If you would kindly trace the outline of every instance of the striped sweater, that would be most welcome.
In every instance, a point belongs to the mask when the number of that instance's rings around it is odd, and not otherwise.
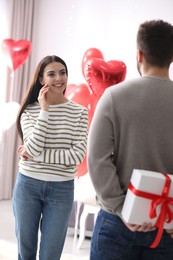
[[[65,103],[56,105],[49,105],[49,112],[41,110],[40,109],[39,103],[35,103],[27,107],[21,117],[21,124],[24,141],[24,146],[26,150],[34,159],[25,161],[20,157],[19,166],[19,171],[23,174],[36,179],[48,181],[57,181],[72,180],[74,177],[77,170],[77,165],[83,161],[86,151],[88,131],[88,112],[86,108],[70,100]]]

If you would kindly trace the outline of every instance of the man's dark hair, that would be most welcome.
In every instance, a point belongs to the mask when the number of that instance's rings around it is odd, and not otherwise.
[[[152,65],[160,67],[169,67],[170,64],[173,60],[173,26],[169,23],[162,20],[150,20],[152,21],[147,21],[143,23],[139,26],[139,29],[137,35],[137,48],[142,51],[147,62]]]

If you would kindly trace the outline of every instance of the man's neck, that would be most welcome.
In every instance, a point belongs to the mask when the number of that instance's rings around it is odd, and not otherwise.
[[[143,70],[142,76],[149,76],[161,78],[169,80],[170,79],[169,76],[169,70],[166,68],[153,67],[149,67],[149,68]]]

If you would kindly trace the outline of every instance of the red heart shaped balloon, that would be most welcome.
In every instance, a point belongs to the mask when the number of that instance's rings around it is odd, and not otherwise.
[[[84,106],[88,109],[89,119],[89,126],[90,126],[96,106],[99,99],[103,93],[106,88],[110,86],[118,83],[124,80],[126,75],[126,65],[121,61],[112,60],[107,62],[104,61],[104,57],[100,50],[93,48],[89,48],[85,53],[83,57],[82,64],[82,72],[86,81],[87,81],[88,85],[84,84],[75,85],[77,84],[71,84],[67,86],[65,96],[70,99]],[[78,177],[85,175],[88,171],[87,166],[87,162],[86,156],[84,160],[78,167],[78,171],[76,175]]]
[[[126,73],[126,66],[124,62],[117,60],[112,60],[107,62],[105,61],[103,56],[99,55],[96,58],[95,53],[94,51],[92,54],[88,55],[83,54],[85,55],[84,56],[82,64],[82,69],[84,77],[92,91],[94,92],[98,99],[100,98],[106,88],[112,85],[119,83],[125,79]],[[89,49],[86,53],[88,54],[88,52],[90,53]]]
[[[66,89],[65,96],[69,99],[73,100],[75,102],[80,104],[84,106],[88,109],[89,122],[89,126],[90,126],[96,105],[98,101],[98,99],[94,94],[90,88],[85,84],[78,84],[80,85],[73,84],[69,84]],[[76,175],[78,177],[80,177],[84,175],[88,172],[86,159],[86,155],[85,158],[83,162],[79,165],[78,166],[78,171]]]
[[[21,40],[15,41],[12,39],[4,39],[2,43],[2,49],[4,56],[5,56],[7,65],[14,71],[15,70],[25,62],[29,55],[31,51],[31,43],[27,40]]]
[[[66,89],[65,96],[69,99],[73,100],[75,102],[80,104],[84,106],[88,109],[89,121],[89,127],[93,116],[96,105],[98,101],[98,99],[93,92],[87,85],[83,83],[84,84],[75,85],[77,84],[69,84]]]

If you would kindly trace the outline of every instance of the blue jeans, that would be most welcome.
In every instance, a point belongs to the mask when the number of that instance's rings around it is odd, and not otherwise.
[[[38,235],[39,227],[41,232],[40,242],[39,259],[42,260],[58,260],[60,259],[64,244],[70,215],[73,203],[74,193],[74,181],[50,182],[42,181],[25,176],[19,173],[17,177],[13,193],[13,209],[15,218],[16,234],[18,245],[18,260],[35,260],[37,253]]]
[[[165,231],[159,245],[154,249],[149,248],[155,238],[157,231],[147,232],[133,232],[129,230],[118,216],[106,212],[101,209],[98,214],[92,238],[91,245],[90,256],[90,260],[152,260],[173,260],[173,239]]]

